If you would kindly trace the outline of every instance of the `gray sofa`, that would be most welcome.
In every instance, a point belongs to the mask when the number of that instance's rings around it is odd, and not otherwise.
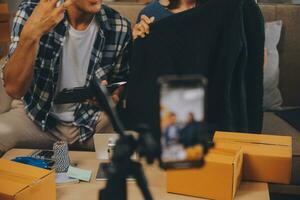
[[[279,87],[283,97],[284,102],[284,106],[300,106],[300,94],[299,90],[300,82],[300,5],[278,4],[260,4],[266,22],[270,21],[281,20],[283,21],[283,27],[281,39],[278,47],[280,56],[280,85]],[[271,112],[264,113],[264,120],[263,133],[278,135],[288,135],[293,137],[293,171],[291,185],[282,185],[270,184],[269,188],[271,192],[278,193],[296,194],[300,195],[300,133],[293,127]],[[134,24],[137,14],[146,5],[137,3],[124,3],[112,2],[107,4],[117,10],[129,19]],[[4,105],[9,105],[9,98],[3,94],[3,89],[0,93],[0,112]],[[0,91],[2,86],[0,84]]]
[[[300,5],[282,4],[261,4],[260,6],[266,22],[267,21],[283,20],[283,28],[280,42],[278,46],[280,57],[280,83],[279,88],[283,96],[284,106],[300,106],[300,94],[299,90],[300,82]],[[264,114],[264,123],[263,132],[265,133],[277,135],[288,135],[293,137],[293,165],[291,185],[287,186],[283,185],[270,184],[270,192],[296,194],[300,195],[300,132],[274,114],[269,112]]]

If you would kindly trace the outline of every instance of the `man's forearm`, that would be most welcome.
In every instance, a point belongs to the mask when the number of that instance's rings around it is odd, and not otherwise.
[[[30,17],[26,21],[24,26],[16,49],[6,65],[4,69],[4,79],[6,92],[13,98],[20,98],[24,96],[30,86],[32,80],[34,68],[33,67],[36,57],[38,45],[40,40],[41,36],[47,33],[53,29],[56,25],[62,21],[64,17],[64,13],[67,8],[73,4],[73,1],[69,0],[65,0],[63,4],[57,7],[57,0],[52,0],[50,1],[40,1],[33,11]],[[24,12],[23,15],[27,15]],[[22,19],[22,16],[19,17]]]
[[[20,40],[18,43],[17,47],[15,51],[5,66],[4,71],[4,77],[5,89],[8,95],[14,98],[21,98],[27,91],[30,86],[32,80],[33,74],[34,69],[33,68],[37,53],[38,43],[39,45],[39,39],[27,36],[21,36]]]

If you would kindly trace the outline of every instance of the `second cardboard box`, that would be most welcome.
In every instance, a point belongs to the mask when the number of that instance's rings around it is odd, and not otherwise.
[[[292,138],[288,136],[278,136],[258,134],[235,133],[229,132],[216,132],[214,136],[214,142],[219,143],[225,143],[229,145],[239,145],[242,147],[244,154],[243,175],[243,179],[245,180],[285,184],[289,184],[291,176],[292,162]]]

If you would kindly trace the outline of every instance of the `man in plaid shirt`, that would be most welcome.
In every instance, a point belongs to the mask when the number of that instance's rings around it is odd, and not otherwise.
[[[12,109],[8,112],[0,115],[0,151],[4,152],[13,147],[50,148],[55,141],[60,140],[66,141],[72,146],[87,149],[93,149],[92,135],[96,132],[113,132],[112,127],[106,115],[100,111],[99,106],[92,100],[70,104],[56,105],[52,102],[56,94],[65,88],[69,89],[82,86],[88,86],[93,78],[97,78],[104,85],[127,80],[129,70],[128,57],[131,40],[131,31],[129,22],[112,9],[102,4],[102,0],[67,0],[63,1],[53,0],[25,0],[20,4],[14,20],[9,53],[3,67],[3,82],[6,92],[15,99],[12,103]],[[117,103],[123,88],[118,88],[112,95],[113,102]]]

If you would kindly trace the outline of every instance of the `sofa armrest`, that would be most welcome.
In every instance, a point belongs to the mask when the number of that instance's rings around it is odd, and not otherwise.
[[[2,81],[0,81],[0,106],[1,104],[0,109],[0,114],[5,112],[9,110],[11,105],[12,98],[6,94],[5,90],[3,86]],[[0,61],[0,72],[2,75],[2,65],[4,64],[5,58],[2,58]]]
[[[291,185],[285,186],[284,187],[284,188],[279,185],[270,184],[270,191],[277,193],[286,193],[295,194],[295,188],[299,190],[300,184],[300,132],[275,114],[271,112],[264,113],[263,133],[273,135],[280,135],[291,136],[292,138],[293,144],[292,148],[293,152],[292,165],[292,170]],[[293,188],[288,190],[286,188]],[[300,190],[298,193],[296,194],[300,194]]]

